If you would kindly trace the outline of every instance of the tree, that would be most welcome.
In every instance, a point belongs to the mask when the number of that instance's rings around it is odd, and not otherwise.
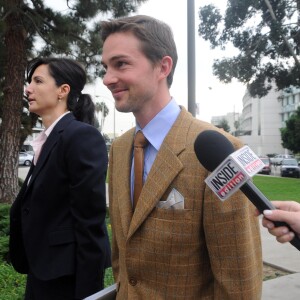
[[[200,8],[199,13],[200,23],[198,31],[200,36],[204,39],[208,41],[213,49],[219,47],[224,50],[229,43],[239,50],[239,54],[233,57],[229,57],[215,60],[213,66],[213,72],[223,83],[229,83],[234,78],[247,85],[252,98],[256,96],[261,97],[265,96],[272,87],[271,82],[275,82],[279,90],[287,88],[291,86],[300,87],[300,65],[299,61],[300,47],[300,0],[227,0],[227,8],[223,17],[219,9],[213,5],[208,5]]]
[[[216,127],[221,128],[225,131],[228,132],[230,132],[230,127],[227,120],[224,118],[221,120],[220,120],[219,124],[216,125]]]
[[[61,12],[53,10],[45,5],[45,1],[39,0],[0,0],[0,103],[1,107],[0,112],[2,121],[0,127],[0,202],[12,202],[18,191],[18,154],[21,138],[25,138],[21,134],[21,126],[22,114],[24,111],[23,119],[23,134],[27,135],[25,127],[30,128],[35,121],[33,116],[27,114],[23,109],[23,96],[26,61],[36,56],[64,55],[74,58],[84,64],[89,71],[90,79],[100,74],[100,56],[102,47],[100,36],[99,13],[109,13],[113,17],[118,17],[135,11],[138,5],[147,0],[124,0],[112,1],[100,0],[88,1],[82,0],[72,1],[66,0],[67,10]]]
[[[282,142],[282,146],[287,149],[288,149],[294,153],[299,153],[300,151],[300,107],[298,107],[297,111],[294,113],[292,115],[286,122],[286,127],[280,129],[281,133]]]
[[[103,131],[104,121],[109,112],[109,110],[105,103],[105,102],[101,101],[103,102],[96,102],[95,107],[95,109],[98,115],[99,112],[101,112],[101,118],[100,116],[101,121],[100,128],[100,130],[103,134]]]
[[[238,120],[234,121],[234,125],[235,131],[238,131],[240,127],[240,122],[241,121]]]

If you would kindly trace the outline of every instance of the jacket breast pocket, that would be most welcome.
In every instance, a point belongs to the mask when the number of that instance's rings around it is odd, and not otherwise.
[[[184,271],[189,263],[190,257],[195,256],[195,254],[199,249],[199,240],[201,221],[200,212],[198,211],[188,209],[172,210],[158,208],[154,208],[152,212],[144,223],[137,232],[135,241],[147,241],[145,248],[140,244],[133,245],[134,249],[138,249],[140,253],[136,254],[136,257],[143,257],[145,263],[142,268],[149,269],[155,263],[156,265],[165,266],[168,270],[169,274],[179,274]]]
[[[50,246],[54,246],[72,243],[75,242],[75,238],[74,233],[72,229],[64,229],[60,230],[54,231],[49,234],[49,244]]]
[[[167,244],[171,245],[180,241],[180,242],[184,243],[191,240],[191,236],[195,234],[199,229],[199,215],[195,211],[186,209],[176,210],[168,210],[159,208],[155,208],[145,223],[143,227],[143,237],[147,238],[157,243]]]

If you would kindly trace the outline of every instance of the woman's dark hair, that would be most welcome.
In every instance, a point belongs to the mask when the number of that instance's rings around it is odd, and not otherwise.
[[[66,58],[59,58],[49,57],[47,58],[38,58],[34,59],[28,63],[27,70],[27,81],[30,83],[32,79],[32,76],[37,67],[41,65],[48,65],[50,75],[54,78],[57,86],[64,84],[68,84],[70,87],[70,92],[67,99],[67,106],[68,110],[72,111],[76,119],[83,122],[93,125],[95,125],[95,107],[91,97],[89,94],[83,94],[81,93],[86,83],[86,73],[83,67],[79,63],[74,60]]]

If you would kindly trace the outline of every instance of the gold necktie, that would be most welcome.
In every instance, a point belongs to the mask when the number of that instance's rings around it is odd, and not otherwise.
[[[133,205],[133,209],[135,209],[136,205],[142,189],[143,185],[143,180],[144,158],[144,148],[148,145],[148,141],[143,134],[142,131],[138,131],[135,136],[134,143],[134,190]]]

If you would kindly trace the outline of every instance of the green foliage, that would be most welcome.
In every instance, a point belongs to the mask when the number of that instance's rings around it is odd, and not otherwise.
[[[0,297],[1,300],[19,300],[24,299],[24,295],[26,280],[26,276],[18,273],[14,270],[12,266],[6,263],[1,263],[0,261],[0,288],[1,292]]]
[[[8,260],[8,244],[9,226],[9,213],[10,205],[6,204],[0,204],[0,261],[4,261],[7,262]]]
[[[114,279],[113,275],[112,268],[109,268],[105,270],[104,286],[105,288],[111,286],[113,283],[114,285]]]
[[[219,47],[224,50],[229,44],[239,50],[239,54],[235,56],[216,60],[213,65],[213,73],[222,81],[226,83],[230,82],[234,77],[243,83],[248,84],[249,91],[252,96],[264,97],[271,88],[271,82],[275,81],[279,91],[292,85],[296,87],[300,87],[300,65],[298,57],[300,52],[300,21],[299,17],[300,11],[299,2],[291,0],[266,0],[262,1],[252,0],[227,0],[227,8],[223,16],[215,5],[207,5],[200,8],[199,13],[200,22],[198,32],[203,39],[210,42],[212,48]]]
[[[0,236],[3,236],[8,234],[9,215],[10,205],[8,204],[0,204]]]
[[[105,270],[104,286],[106,287],[108,287],[113,284],[114,284],[114,279],[112,269],[111,267]],[[106,217],[107,215],[106,222],[107,227],[108,231],[108,234],[110,242],[111,244],[112,237],[112,233],[110,221],[109,216],[109,210],[107,206],[107,212]]]
[[[2,24],[4,31],[6,19],[9,9],[17,9],[20,13],[23,21],[24,29],[27,33],[26,44],[26,56],[29,59],[35,56],[45,56],[58,55],[71,56],[82,62],[87,67],[92,67],[95,72],[100,66],[100,62],[99,55],[101,54],[102,44],[100,37],[100,32],[99,17],[108,14],[114,17],[124,16],[136,11],[137,7],[147,0],[139,0],[135,1],[131,0],[111,1],[102,0],[88,1],[83,0],[68,2],[63,10],[56,10],[51,8],[46,5],[45,1],[21,1],[22,6],[14,7],[13,4],[8,5],[5,1],[0,1],[0,29]],[[0,44],[5,42],[2,35],[0,37]],[[1,50],[0,54],[4,55]]]
[[[297,110],[286,122],[286,127],[280,129],[281,132],[282,146],[290,150],[294,153],[296,153],[300,152],[300,108],[299,106]]]
[[[220,123],[216,125],[216,127],[221,128],[225,131],[228,132],[230,132],[230,127],[227,120],[224,118],[220,121]]]
[[[9,228],[9,215],[10,205],[6,204],[0,204],[0,288],[1,292],[0,297],[1,300],[12,300],[23,299],[25,284],[26,279],[24,275],[18,274],[8,262],[8,250]]]
[[[209,24],[209,26],[199,26],[198,32],[205,40],[209,40],[210,41],[213,48],[217,46],[218,46],[217,37],[221,34],[218,30],[218,25],[220,21],[221,23],[222,17],[219,9],[212,5],[207,5],[202,8],[199,12],[200,19],[203,24]]]
[[[285,178],[269,176],[263,176],[257,175],[259,176],[254,176],[253,180],[255,185],[259,188],[266,197],[271,200],[292,200],[300,202],[300,197],[299,199],[300,191],[300,180],[293,178]]]

